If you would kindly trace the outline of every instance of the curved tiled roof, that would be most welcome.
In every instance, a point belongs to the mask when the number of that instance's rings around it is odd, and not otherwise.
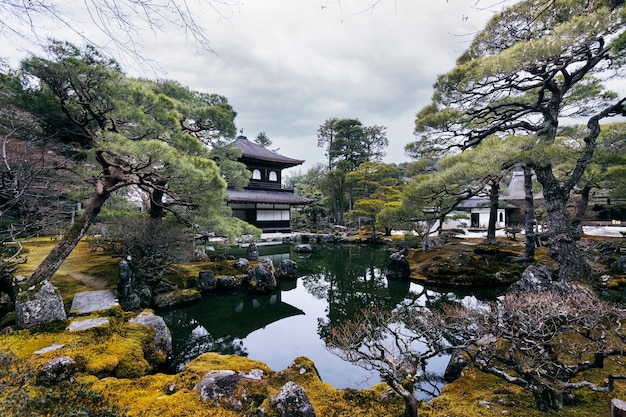
[[[229,196],[228,201],[233,202],[262,203],[271,203],[297,205],[308,204],[314,201],[314,200],[299,196],[291,192],[256,190],[238,190],[228,189],[227,191]]]
[[[244,136],[240,136],[235,139],[233,145],[242,150],[242,158],[277,163],[282,165],[286,168],[302,164],[305,160],[301,160],[290,158],[269,150],[249,140]]]

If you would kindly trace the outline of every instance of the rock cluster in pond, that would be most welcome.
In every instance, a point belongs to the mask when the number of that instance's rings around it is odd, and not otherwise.
[[[260,293],[267,293],[272,291],[277,288],[276,272],[271,260],[267,259],[260,262],[251,269],[248,273],[249,279],[248,290]]]
[[[403,253],[400,251],[394,253],[390,255],[386,272],[386,278],[394,280],[408,280],[410,276],[410,266],[408,261]]]
[[[213,271],[209,270],[204,270],[199,272],[198,287],[199,291],[204,292],[211,290],[217,289],[217,279]]]
[[[294,280],[298,278],[298,264],[292,260],[286,259],[282,260],[276,270],[277,277],[280,279]]]
[[[226,275],[216,276],[214,271],[208,270],[200,271],[197,286],[201,293],[216,290],[227,290],[242,289],[257,293],[269,293],[275,290],[278,286],[278,280],[295,280],[298,276],[298,266],[296,262],[288,259],[282,260],[276,268],[275,268],[271,259],[267,258],[261,260],[252,267],[247,259],[239,258],[234,267],[243,274],[237,276],[231,275]]]
[[[313,250],[311,245],[309,244],[299,244],[295,246],[294,251],[297,253],[311,253]]]

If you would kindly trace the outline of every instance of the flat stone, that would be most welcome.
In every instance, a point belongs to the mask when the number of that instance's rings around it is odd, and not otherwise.
[[[74,314],[81,315],[88,314],[95,311],[104,310],[108,310],[119,305],[117,296],[114,290],[109,289],[107,290],[101,290],[81,292],[76,293],[72,303],[70,311]]]
[[[48,346],[38,350],[33,353],[39,355],[49,352],[60,349],[60,348],[64,347],[64,344],[54,344],[49,346]]]
[[[98,318],[79,320],[73,320],[68,327],[67,330],[72,331],[80,331],[89,329],[97,327],[101,327],[108,326],[110,323],[108,318],[100,317],[102,318]]]

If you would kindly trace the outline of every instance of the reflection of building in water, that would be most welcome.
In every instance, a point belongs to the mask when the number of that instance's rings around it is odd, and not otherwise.
[[[293,246],[290,244],[273,244],[265,245],[257,243],[257,249],[259,252],[259,257],[264,259],[267,258],[271,259],[274,265],[278,265],[281,260],[286,260],[291,259],[291,254],[290,252]],[[239,247],[233,247],[228,251],[228,255],[232,255],[236,257],[246,257],[247,244],[244,244]]]
[[[244,355],[241,339],[253,332],[279,320],[297,315],[304,315],[303,311],[282,301],[281,291],[268,295],[226,292],[222,293],[213,293],[205,296],[201,303],[181,309],[165,312],[163,316],[172,331],[173,339],[173,350],[172,365],[175,369],[179,369],[195,357],[205,352],[214,351]]]

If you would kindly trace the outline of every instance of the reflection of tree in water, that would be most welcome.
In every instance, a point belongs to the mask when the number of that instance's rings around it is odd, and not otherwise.
[[[326,318],[319,320],[318,332],[323,340],[327,340],[330,328],[353,318],[363,309],[373,307],[388,310],[394,309],[398,304],[419,302],[423,304],[439,299],[441,294],[427,291],[423,288],[418,292],[412,291],[409,281],[387,281],[384,272],[390,252],[385,248],[357,245],[344,245],[342,246],[316,246],[312,256],[302,259],[297,259],[304,286],[310,294],[319,299],[326,299],[328,303]]]
[[[173,345],[173,353],[171,362],[173,370],[178,372],[182,370],[185,365],[198,356],[206,352],[218,352],[221,354],[232,354],[242,356],[247,356],[247,351],[243,345],[243,341],[230,335],[219,337],[214,337],[201,325],[197,323],[197,327],[193,329],[187,338],[177,338]]]

